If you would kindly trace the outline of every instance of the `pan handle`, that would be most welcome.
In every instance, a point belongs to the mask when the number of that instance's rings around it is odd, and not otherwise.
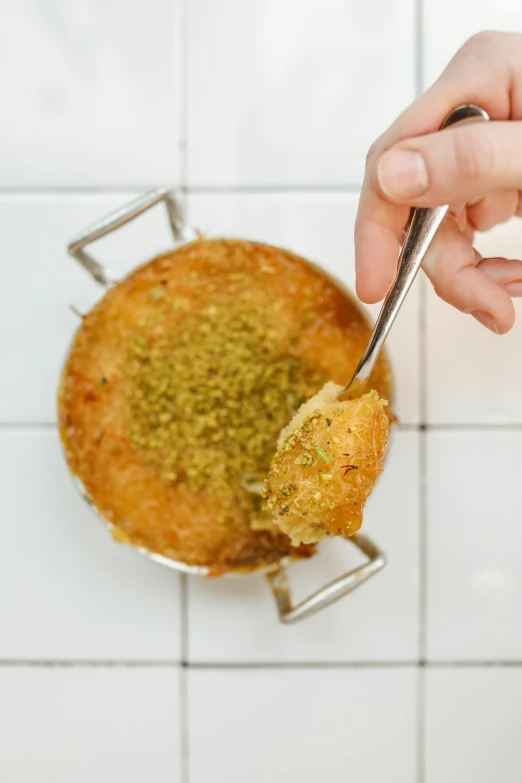
[[[294,607],[292,603],[286,567],[282,566],[276,571],[266,575],[276,602],[280,621],[284,624],[292,624],[308,617],[335,602],[355,589],[383,568],[386,563],[386,555],[366,536],[359,533],[348,539],[368,557],[368,562],[357,568],[337,578],[314,593]]]
[[[175,242],[189,241],[195,237],[185,225],[180,206],[175,196],[175,192],[166,188],[161,188],[149,192],[114,211],[87,229],[69,243],[67,249],[69,254],[82,264],[85,268],[97,282],[104,286],[110,285],[114,280],[108,269],[103,266],[84,250],[86,246],[130,222],[152,207],[161,202],[165,203],[172,232]]]

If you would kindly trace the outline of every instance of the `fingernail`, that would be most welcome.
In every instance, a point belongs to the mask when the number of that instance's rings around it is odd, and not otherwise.
[[[377,174],[380,187],[389,198],[400,200],[417,197],[426,191],[428,187],[428,173],[423,156],[418,152],[406,150],[396,150],[392,149],[382,155],[378,164]]]
[[[492,316],[482,311],[472,311],[471,315],[483,325],[495,333],[499,335],[499,331],[494,320]]]
[[[522,297],[522,281],[512,281],[504,286],[504,290],[512,297]]]

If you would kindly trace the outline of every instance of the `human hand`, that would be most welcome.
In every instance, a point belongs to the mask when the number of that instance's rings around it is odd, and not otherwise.
[[[355,246],[358,296],[366,303],[375,303],[386,295],[395,277],[399,249],[411,206],[451,205],[450,213],[435,238],[424,260],[423,268],[441,298],[497,333],[508,332],[516,318],[511,297],[522,296],[522,259],[483,258],[472,245],[475,230],[484,231],[515,216],[522,216],[522,34],[485,32],[474,36],[457,53],[439,79],[397,118],[393,125],[370,147],[355,229]],[[458,126],[439,132],[441,124],[452,109],[463,103],[476,103],[488,112],[492,122]]]

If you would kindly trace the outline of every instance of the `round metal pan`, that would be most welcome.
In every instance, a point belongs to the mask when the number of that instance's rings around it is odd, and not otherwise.
[[[356,589],[385,566],[386,557],[376,544],[365,535],[357,534],[348,540],[367,556],[366,563],[336,578],[313,593],[295,606],[292,602],[287,571],[289,558],[281,559],[276,566],[264,567],[257,570],[265,573],[275,599],[280,621],[285,624],[293,623],[310,616]],[[197,233],[185,225],[179,204],[173,190],[162,188],[147,193],[98,221],[70,242],[67,249],[70,255],[78,261],[101,286],[107,287],[117,282],[109,271],[86,251],[86,246],[125,225],[156,205],[162,203],[166,208],[176,247],[184,243],[192,241],[197,237]],[[149,551],[141,547],[132,546],[138,553],[162,565],[190,575],[207,576],[210,570],[207,566],[189,565]],[[83,484],[77,477],[73,477],[79,492],[105,527],[110,530],[113,525],[101,515],[89,498]],[[320,268],[321,274],[329,279],[353,302],[354,298],[350,291],[337,280]],[[312,268],[317,266],[307,261]],[[232,573],[227,575],[241,576]]]

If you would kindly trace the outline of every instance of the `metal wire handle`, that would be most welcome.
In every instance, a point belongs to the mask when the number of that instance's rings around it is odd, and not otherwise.
[[[162,188],[149,192],[118,209],[88,228],[68,244],[67,250],[70,255],[80,262],[96,281],[102,285],[107,286],[115,281],[108,269],[95,260],[84,248],[91,243],[114,231],[133,220],[152,207],[161,202],[165,203],[172,232],[175,242],[188,241],[195,236],[187,229],[174,191],[166,188]]]
[[[304,619],[332,604],[354,590],[383,568],[386,564],[386,556],[369,538],[361,534],[356,534],[348,540],[360,549],[368,558],[368,562],[329,583],[295,606],[292,606],[291,597],[286,568],[281,566],[276,572],[267,575],[277,606],[280,621],[284,624],[291,624]]]

